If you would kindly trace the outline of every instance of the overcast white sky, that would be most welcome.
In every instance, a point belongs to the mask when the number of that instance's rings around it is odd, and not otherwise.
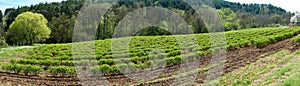
[[[281,7],[286,10],[289,11],[293,12],[300,11],[300,0],[225,0],[228,1],[234,2],[247,3],[251,3],[268,4],[272,4],[276,6]],[[28,6],[32,4],[37,4],[41,2],[60,2],[64,0],[0,0],[0,10],[4,11],[7,8],[22,6],[26,6],[26,5]]]
[[[261,3],[266,4],[271,4],[282,8],[288,11],[293,12],[300,11],[300,0],[225,0],[228,1],[234,2],[247,3],[258,3],[263,4]]]

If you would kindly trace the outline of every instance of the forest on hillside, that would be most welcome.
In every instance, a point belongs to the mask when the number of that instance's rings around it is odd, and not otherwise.
[[[4,13],[0,16],[2,24],[3,31],[0,33],[3,37],[10,28],[11,24],[15,21],[16,17],[20,14],[28,11],[41,14],[46,18],[48,22],[48,26],[51,30],[50,37],[40,43],[68,43],[72,42],[72,37],[74,25],[77,15],[86,0],[65,0],[67,1],[48,3],[42,3],[34,5],[29,6],[25,6],[14,8],[10,8],[6,9]],[[235,30],[242,29],[264,27],[272,27],[278,25],[288,25],[290,21],[289,20],[293,13],[288,12],[283,9],[270,4],[247,4],[235,3],[222,0],[212,0],[214,5],[222,19],[225,31]],[[157,6],[167,8],[179,14],[190,26],[194,33],[206,33],[208,32],[207,28],[201,19],[195,12],[195,10],[193,9],[184,2],[180,0],[120,0],[112,6],[102,18],[97,31],[97,35],[96,39],[104,39],[111,38],[115,28],[119,22],[121,20],[130,12],[143,7],[153,6]],[[160,27],[148,27],[139,32],[135,35],[145,35],[149,36],[160,35],[171,35],[170,33],[162,29],[157,29]],[[16,45],[13,40],[6,39],[7,44]],[[97,0],[90,0],[93,2],[97,2]]]

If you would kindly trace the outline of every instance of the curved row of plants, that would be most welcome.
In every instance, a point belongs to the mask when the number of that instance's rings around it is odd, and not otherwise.
[[[291,39],[291,42],[295,44],[296,44],[300,43],[300,34],[295,37]]]
[[[95,55],[90,55],[92,50],[84,50],[90,47],[81,47],[77,49],[72,47],[72,43],[66,44],[40,45],[33,49],[29,49],[25,51],[26,54],[22,55],[20,59],[11,59],[11,64],[7,65],[29,65],[42,68],[46,70],[54,75],[68,75],[63,71],[75,71],[74,67],[75,65],[82,66],[92,66],[87,70],[94,73],[99,73],[100,70],[105,74],[114,74],[119,73],[127,70],[131,67],[136,67],[139,69],[145,69],[149,67],[154,64],[167,64],[165,65],[170,66],[181,63],[181,61],[193,59],[199,56],[205,56],[216,50],[211,48],[210,35],[208,34],[198,34],[194,35],[188,35],[168,36],[146,37],[133,37],[130,41],[129,48],[127,51],[125,47],[121,46],[117,46],[118,50],[114,51],[112,48],[112,40],[118,40],[114,39],[101,40],[95,41]],[[284,39],[289,38],[299,33],[300,29],[299,28],[289,29],[265,28],[267,29],[253,29],[236,31],[226,32],[225,33],[227,43],[226,48],[231,49],[238,47],[252,46],[253,45],[257,47],[262,47],[270,43],[273,43]],[[177,42],[176,36],[177,37],[191,41],[184,45],[183,44],[184,48],[180,47],[184,42]],[[11,72],[15,72],[8,69],[4,67],[1,69]],[[124,41],[120,41],[115,44],[123,45]],[[186,54],[185,49],[189,49],[191,53]],[[54,68],[56,68],[56,70],[60,70],[60,72],[53,72]],[[193,36],[197,39],[186,38],[190,36]],[[85,54],[75,57],[71,55]],[[74,73],[68,72],[70,76],[71,75],[75,75]],[[73,48],[77,51],[81,52],[73,52]],[[152,59],[156,59],[158,61],[153,62]],[[119,38],[117,39],[125,40],[125,38]],[[193,41],[197,41],[196,45]],[[155,51],[154,49],[160,49]]]
[[[5,72],[9,72],[18,74],[31,75],[38,75],[44,72],[45,71],[42,67],[34,65],[30,65],[14,64],[2,64],[1,66],[2,70],[5,70]],[[48,69],[48,72],[53,76],[72,76],[76,75],[76,68],[72,67],[62,66],[58,66],[56,67],[52,67]]]

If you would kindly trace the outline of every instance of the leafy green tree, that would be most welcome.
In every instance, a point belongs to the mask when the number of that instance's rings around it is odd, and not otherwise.
[[[5,31],[3,27],[3,14],[1,10],[0,11],[0,36],[1,38],[4,37]]]
[[[240,30],[241,29],[250,28],[251,26],[251,15],[249,13],[241,12],[243,13],[239,13],[237,22],[238,22]]]
[[[74,25],[76,19],[75,16],[71,17],[67,16],[69,15],[63,14],[58,17],[55,17],[51,19],[53,20],[49,22],[49,27],[51,28],[51,32],[50,37],[48,41],[48,42],[53,43],[65,43],[72,42],[72,37]]]
[[[17,16],[17,17],[14,22],[10,25],[10,28],[6,34],[6,40],[8,44],[17,45],[29,45],[34,43],[43,41],[48,38],[51,32],[50,28],[48,28],[47,24],[48,22],[43,15],[36,13],[29,12],[25,12]]]
[[[282,19],[280,15],[276,14],[272,15],[270,18],[270,22],[274,24],[276,24],[280,23]]]
[[[224,27],[224,29],[225,31],[236,30],[238,29],[237,18],[237,14],[230,9],[228,8],[224,8],[226,9],[222,9],[218,10],[218,13],[221,17],[223,21],[222,20]]]
[[[4,21],[2,20],[3,16],[3,14],[1,10],[0,11],[0,22]]]

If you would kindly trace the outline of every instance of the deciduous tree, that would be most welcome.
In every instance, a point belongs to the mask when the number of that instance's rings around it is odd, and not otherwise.
[[[36,13],[29,12],[25,12],[17,16],[17,17],[13,23],[11,24],[9,29],[7,33],[6,34],[6,40],[8,44],[17,45],[29,45],[34,43],[43,41],[49,37],[51,31],[49,27],[47,25],[48,22],[44,16],[40,14]]]

